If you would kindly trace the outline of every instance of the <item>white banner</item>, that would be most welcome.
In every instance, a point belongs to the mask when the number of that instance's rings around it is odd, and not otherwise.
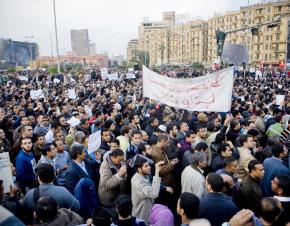
[[[174,107],[191,111],[204,111],[225,112],[230,111],[231,106],[233,82],[233,67],[203,76],[189,79],[178,79],[162,76],[143,66],[143,96],[148,97],[152,99]]]
[[[75,100],[77,98],[76,94],[75,89],[68,89],[68,97],[71,99]]]
[[[101,130],[98,131],[90,135],[88,139],[88,152],[89,154],[94,152],[97,151],[101,144]]]
[[[44,95],[42,89],[37,89],[39,90],[30,90],[30,95],[33,100],[40,98],[44,98]]]
[[[9,154],[8,152],[2,152],[4,153],[0,153],[0,179],[3,181],[4,193],[6,193],[10,191],[10,185],[14,185],[13,180],[12,174],[10,161]]]
[[[135,79],[136,77],[134,73],[128,72],[130,73],[126,73],[126,79]]]
[[[111,81],[113,80],[116,81],[118,80],[118,73],[116,72],[117,73],[108,74],[108,80]]]

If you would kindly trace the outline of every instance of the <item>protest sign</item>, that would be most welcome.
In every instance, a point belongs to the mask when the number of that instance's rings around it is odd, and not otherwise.
[[[76,94],[75,89],[69,89],[68,92],[68,97],[71,99],[75,100],[77,98]]]
[[[37,89],[39,90],[30,90],[30,95],[33,100],[40,98],[44,98],[44,95],[42,89]]]
[[[114,73],[112,74],[108,74],[108,80],[110,81],[114,80],[112,81],[117,81],[118,79],[118,73]]]
[[[143,66],[143,96],[161,102],[170,106],[191,111],[204,111],[225,112],[230,111],[233,85],[233,67],[226,69],[200,77],[188,79],[179,79],[162,76]]]
[[[276,95],[276,105],[282,105],[282,103],[283,103],[285,99],[285,95]]]
[[[74,127],[80,124],[81,122],[79,119],[73,116],[66,122],[69,124],[70,124],[70,126]]]
[[[126,79],[135,79],[136,77],[134,73],[126,73]]]
[[[10,191],[10,185],[14,185],[13,180],[11,166],[10,162],[9,153],[7,152],[2,152],[4,153],[0,153],[0,179],[3,181],[4,193],[6,193]]]
[[[100,147],[101,143],[101,130],[98,131],[90,135],[88,141],[88,152],[89,154],[95,152]]]
[[[238,64],[247,63],[248,61],[248,51],[245,45],[241,44],[239,44],[225,43],[222,53],[221,60],[226,61],[229,63],[234,64]]]
[[[25,81],[28,82],[28,78],[25,76],[19,76],[19,80],[21,81]]]

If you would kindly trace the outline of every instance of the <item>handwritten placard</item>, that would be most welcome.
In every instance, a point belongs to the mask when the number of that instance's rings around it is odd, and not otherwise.
[[[231,107],[231,103],[233,83],[233,67],[226,69],[200,77],[189,79],[179,79],[162,76],[143,66],[143,96],[161,102],[170,106],[191,111],[204,111],[225,112],[229,111]]]
[[[10,185],[14,185],[13,180],[11,166],[10,162],[9,153],[7,152],[2,152],[4,153],[0,153],[0,179],[3,181],[4,193],[6,193],[10,191]]]

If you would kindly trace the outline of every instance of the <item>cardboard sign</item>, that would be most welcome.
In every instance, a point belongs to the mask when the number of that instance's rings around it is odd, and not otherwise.
[[[4,153],[0,153],[0,179],[3,181],[4,193],[6,193],[10,191],[10,185],[14,185],[13,180],[11,166],[10,162],[9,153],[7,152],[2,152]]]
[[[90,154],[96,151],[97,151],[101,144],[101,130],[98,131],[90,135],[88,141],[88,153]]]

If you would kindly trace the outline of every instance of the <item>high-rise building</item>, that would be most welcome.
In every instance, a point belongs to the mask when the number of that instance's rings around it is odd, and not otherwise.
[[[1,39],[0,37],[0,60],[1,64],[7,66],[5,67],[14,66],[28,66],[31,60],[35,60],[38,56],[39,55],[38,48],[38,44],[36,43],[30,43],[26,42],[14,41],[10,39]]]
[[[128,62],[133,60],[134,57],[137,57],[135,56],[137,49],[138,51],[138,39],[133,39],[128,42],[127,51],[127,60]]]
[[[90,43],[89,46],[89,55],[91,56],[96,54],[96,44],[94,43]]]
[[[286,65],[286,61],[290,61],[290,30],[289,26],[290,10],[290,0],[280,0],[278,1],[270,1],[266,3],[252,5],[245,7],[241,7],[239,11],[227,12],[223,15],[216,15],[207,21],[197,19],[175,25],[175,12],[163,12],[163,22],[143,22],[139,27],[138,50],[149,52],[149,66],[160,65],[169,63],[172,64],[190,64],[193,62],[199,62],[208,65],[212,65],[217,56],[217,47],[216,32],[219,30],[225,32],[241,29],[273,21],[279,16],[282,18],[276,27],[260,26],[259,31],[257,35],[253,35],[250,29],[228,33],[224,43],[243,44],[247,47],[249,55],[249,64],[256,65],[278,65],[281,61]]]
[[[88,29],[82,29],[80,30],[71,30],[71,43],[72,51],[74,51],[77,55],[81,56],[85,56],[89,55],[89,40]]]

